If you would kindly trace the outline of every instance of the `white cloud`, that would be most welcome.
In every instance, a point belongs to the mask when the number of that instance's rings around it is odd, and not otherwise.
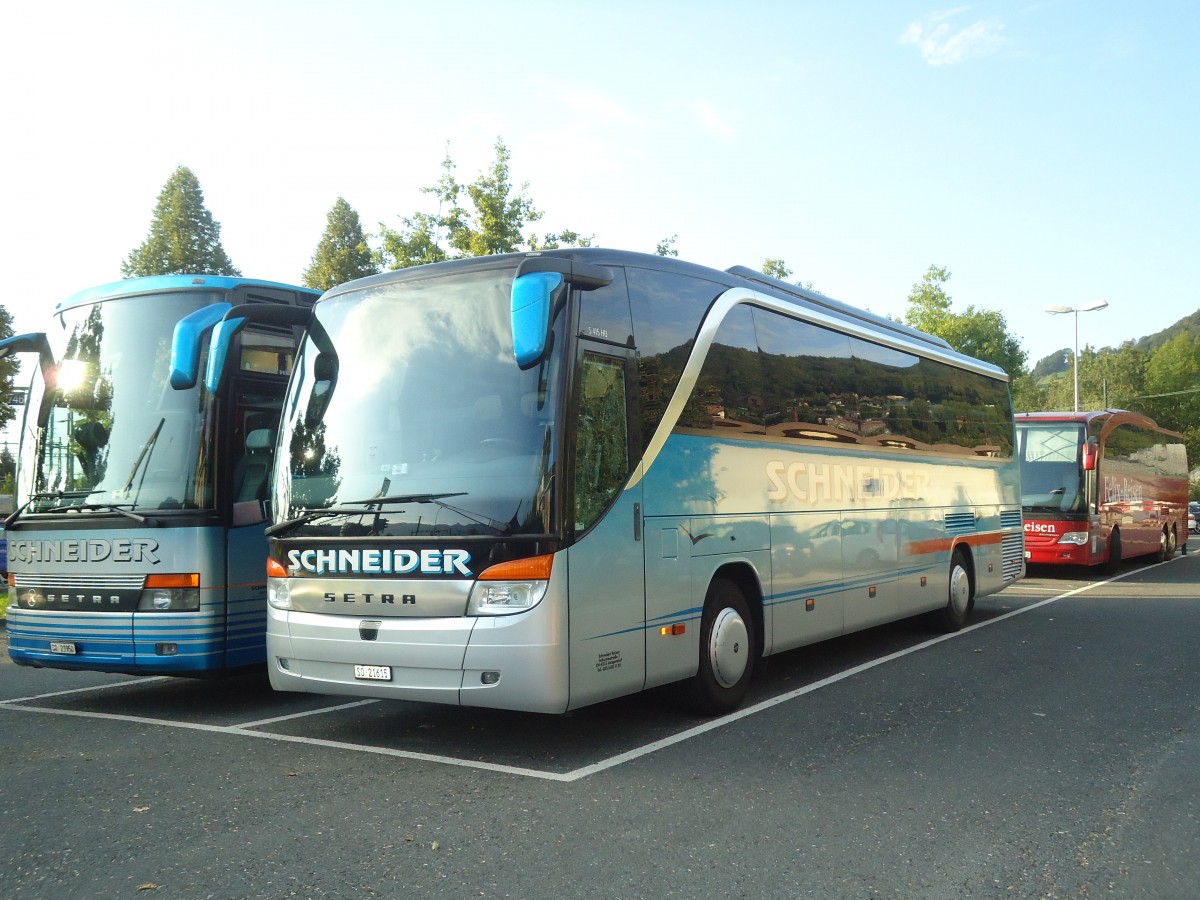
[[[707,130],[716,135],[723,138],[731,137],[734,133],[733,127],[726,122],[712,105],[705,101],[698,101],[692,104],[692,110],[700,124]]]
[[[1005,42],[1002,34],[1003,24],[995,19],[981,19],[965,27],[960,28],[948,21],[966,11],[968,7],[959,7],[938,13],[934,13],[908,25],[900,39],[902,44],[913,44],[917,46],[923,59],[933,66],[953,65],[972,57],[988,55]]]

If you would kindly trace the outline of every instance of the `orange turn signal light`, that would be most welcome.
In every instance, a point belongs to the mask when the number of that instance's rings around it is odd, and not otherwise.
[[[146,576],[144,584],[145,589],[156,588],[198,588],[200,584],[200,577],[198,573],[179,574],[152,574]]]
[[[539,556],[496,564],[483,571],[477,578],[481,581],[503,581],[546,580],[550,578],[553,562],[553,554]]]
[[[283,565],[273,558],[268,558],[266,567],[267,577],[287,577],[288,574]]]

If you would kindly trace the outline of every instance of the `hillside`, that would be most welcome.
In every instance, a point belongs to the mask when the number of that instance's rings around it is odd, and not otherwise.
[[[1137,349],[1148,353],[1153,351],[1181,332],[1187,333],[1194,338],[1200,337],[1200,309],[1157,333],[1129,342]],[[1045,356],[1033,366],[1032,373],[1035,378],[1039,379],[1061,372],[1070,371],[1071,365],[1072,349],[1067,347]]]

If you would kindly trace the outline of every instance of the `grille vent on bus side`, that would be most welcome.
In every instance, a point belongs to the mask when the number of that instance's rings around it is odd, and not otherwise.
[[[1001,529],[1015,529],[1016,533],[1005,534],[1002,538],[1002,577],[1005,582],[1013,581],[1020,576],[1024,557],[1024,537],[1022,512],[1018,510],[1002,510],[1000,514]]]
[[[945,529],[947,533],[960,533],[973,532],[976,527],[976,519],[973,512],[965,513],[950,513],[945,516]]]
[[[1020,576],[1024,553],[1024,542],[1022,533],[1003,535],[1002,542],[1002,577],[1004,581],[1011,581]]]
[[[1021,510],[1005,510],[1000,512],[1000,522],[1002,530],[1011,528],[1020,529],[1023,527],[1023,522]]]

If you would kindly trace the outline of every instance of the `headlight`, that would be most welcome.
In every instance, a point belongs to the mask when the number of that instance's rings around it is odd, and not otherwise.
[[[138,611],[170,612],[199,610],[200,604],[199,573],[151,575],[146,577],[138,605]]]
[[[1057,543],[1061,544],[1080,545],[1078,546],[1086,545],[1089,540],[1089,536],[1088,532],[1068,532],[1061,535],[1058,539]]]
[[[502,563],[485,570],[471,590],[467,610],[467,615],[504,615],[525,611],[537,605],[546,594],[553,561],[553,555],[542,556]]]
[[[279,609],[291,609],[290,590],[287,579],[288,573],[286,568],[274,558],[268,558],[266,567],[267,579],[268,602],[271,607]]]
[[[279,609],[291,609],[289,582],[286,578],[268,577],[267,582],[267,595],[270,606]]]

